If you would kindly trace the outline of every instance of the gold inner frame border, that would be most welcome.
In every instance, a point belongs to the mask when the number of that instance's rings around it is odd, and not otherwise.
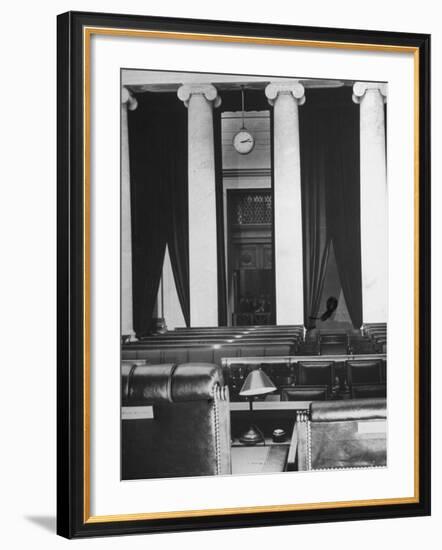
[[[84,218],[83,247],[84,254],[83,263],[84,267],[83,278],[84,290],[83,313],[84,331],[83,368],[83,388],[84,392],[83,415],[84,428],[83,433],[84,452],[83,457],[83,515],[84,523],[97,523],[219,516],[276,512],[329,509],[419,503],[419,375],[420,371],[419,352],[419,177],[419,70],[419,49],[412,46],[305,40],[214,34],[124,29],[84,26],[83,31],[83,91],[84,95],[83,110],[83,206]],[[351,50],[413,54],[414,72],[414,495],[409,497],[362,500],[259,506],[126,514],[92,516],[90,509],[90,365],[90,162],[90,49],[92,35],[101,35],[129,37],[241,43],[294,47],[329,48]]]

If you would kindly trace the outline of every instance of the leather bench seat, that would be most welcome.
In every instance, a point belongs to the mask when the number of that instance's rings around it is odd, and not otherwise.
[[[387,331],[383,329],[373,329],[371,330],[366,332],[367,336],[368,336],[371,338],[378,337],[382,337],[380,336],[386,337],[387,333]]]
[[[207,347],[215,349],[233,347],[241,347],[260,348],[262,349],[274,347],[276,349],[284,345],[286,348],[296,350],[297,344],[291,340],[283,339],[248,340],[240,339],[231,339],[231,341],[199,342],[171,342],[132,344],[127,344],[123,346],[123,350],[139,350],[156,349],[163,350],[168,349],[185,348],[194,349],[203,347]]]
[[[218,334],[224,332],[252,332],[255,334],[269,334],[272,332],[287,332],[291,334],[303,334],[303,330],[301,329],[286,327],[269,327],[258,329],[252,327],[246,326],[240,327],[223,327],[215,329],[209,328],[193,329],[177,328],[173,330],[169,331],[169,334],[175,333],[176,334],[208,334],[206,333]]]
[[[261,345],[249,344],[231,344],[223,345],[218,348],[211,346],[179,346],[175,347],[167,346],[163,348],[159,348],[124,346],[122,352],[122,359],[125,360],[145,360],[149,363],[161,364],[164,363],[207,362],[221,365],[221,359],[225,357],[252,357],[287,356],[291,354],[292,346],[289,342],[282,344],[267,344]]]
[[[319,340],[320,344],[334,344],[341,343],[346,344],[348,341],[348,337],[346,333],[340,333],[338,334],[325,334],[320,336]]]
[[[354,399],[339,401],[316,401],[311,403],[309,413],[306,418],[298,418],[295,426],[297,447],[294,454],[298,470],[318,470],[342,468],[364,468],[376,466],[386,466],[386,399]]]
[[[219,339],[228,339],[235,338],[248,339],[246,338],[257,340],[268,339],[283,338],[299,342],[303,341],[301,336],[291,333],[278,332],[265,334],[257,334],[253,332],[247,333],[227,333],[211,334],[213,333],[199,334],[192,334],[160,335],[147,337],[139,342],[142,343],[153,341],[173,340],[180,341],[185,340],[190,341],[194,340]]]
[[[171,345],[203,344],[206,343],[210,344],[225,343],[235,343],[235,341],[248,342],[254,342],[258,343],[265,342],[277,342],[286,341],[294,344],[300,341],[299,339],[293,336],[277,334],[269,336],[244,335],[240,335],[228,334],[230,335],[216,336],[210,336],[206,337],[202,336],[179,336],[181,337],[171,336],[157,337],[157,336],[146,338],[141,341],[129,344],[132,346],[138,346],[142,347],[154,345],[154,346]]]
[[[162,360],[162,355],[160,350],[150,349],[144,349],[139,350],[122,350],[122,359],[144,359],[148,363],[153,363],[153,364],[166,362]]]
[[[239,327],[237,326],[227,326],[223,326],[201,327],[177,327],[174,331],[195,331],[202,330],[206,331],[235,330],[257,330],[255,331],[264,330],[297,330],[302,332],[304,330],[302,325],[256,325]]]
[[[363,325],[363,329],[365,333],[366,332],[372,330],[381,328],[386,330],[387,328],[387,323],[367,323]]]
[[[123,419],[121,432],[122,440],[122,479],[137,479],[231,474],[231,451],[230,414],[228,390],[224,383],[221,369],[215,365],[202,363],[174,364],[122,366],[122,402],[125,407],[149,405],[153,407],[153,419]]]

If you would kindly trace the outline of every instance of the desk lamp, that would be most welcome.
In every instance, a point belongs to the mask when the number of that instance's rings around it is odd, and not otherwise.
[[[250,415],[253,420],[253,397],[270,393],[276,390],[275,386],[267,375],[260,369],[250,371],[239,393],[240,396],[243,396],[249,398]],[[264,438],[262,432],[253,423],[240,438],[240,442],[246,445],[254,445],[260,442],[264,442]]]

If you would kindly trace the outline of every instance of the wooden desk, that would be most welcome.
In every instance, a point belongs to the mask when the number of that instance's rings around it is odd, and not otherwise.
[[[289,450],[289,445],[285,444],[264,446],[263,445],[251,446],[232,447],[231,451],[232,469],[232,474],[248,474],[271,473],[281,472],[285,471],[287,462],[287,457]]]
[[[307,401],[298,402],[292,401],[257,401],[253,403],[253,413],[273,413],[288,412],[293,415],[294,420],[296,417],[296,412],[308,410],[311,402]],[[124,420],[149,419],[153,418],[153,407],[148,405],[142,406],[123,406],[121,409],[121,419]],[[231,413],[250,414],[249,406],[248,402],[230,402],[229,404]]]
[[[308,410],[310,406],[311,401],[270,401],[253,401],[253,413],[257,411],[293,411],[296,417],[296,410]],[[245,401],[237,402],[231,401],[229,405],[231,412],[238,412],[242,411],[250,413],[249,403]]]
[[[246,446],[240,443],[238,439],[233,440],[231,451],[233,474],[253,474],[260,473],[281,472],[294,467],[294,453],[297,444],[293,442],[293,435],[289,433],[285,443],[274,443],[270,438],[266,438],[266,445]],[[256,407],[258,414],[288,414],[295,421],[297,412],[308,410],[310,402],[258,402],[254,403],[254,412]],[[149,406],[132,406],[130,407],[122,407],[121,416],[122,420],[153,419],[153,408]],[[231,414],[248,415],[249,411],[248,403],[242,402],[230,402]]]
[[[270,437],[265,437],[264,439],[264,443],[259,443],[255,446],[264,446],[285,445],[290,445],[291,437],[291,433],[288,433],[285,440],[283,441],[278,442],[274,442],[272,438]],[[239,447],[243,448],[248,446],[240,442],[240,438],[236,438],[232,440],[232,447]]]

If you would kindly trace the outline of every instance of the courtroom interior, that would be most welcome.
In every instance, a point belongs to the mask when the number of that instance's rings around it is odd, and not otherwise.
[[[372,82],[123,69],[121,75],[121,476],[122,480],[380,467],[386,466],[387,374],[387,84]]]

